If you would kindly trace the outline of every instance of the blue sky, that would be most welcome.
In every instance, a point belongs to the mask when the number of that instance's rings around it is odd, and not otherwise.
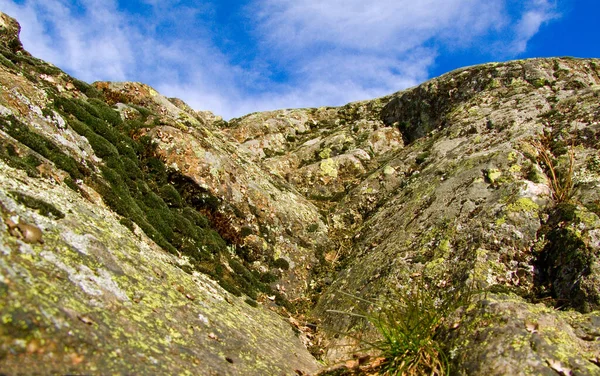
[[[26,49],[36,56],[51,62],[78,78],[90,82],[100,80],[145,82],[165,95],[179,97],[198,110],[211,110],[227,119],[251,112],[271,109],[338,105],[393,93],[459,67],[493,61],[502,61],[521,58],[555,56],[600,57],[600,29],[596,26],[600,17],[600,1],[596,0],[251,0],[238,1],[131,0],[0,0],[0,10],[16,18],[22,25],[21,38]]]

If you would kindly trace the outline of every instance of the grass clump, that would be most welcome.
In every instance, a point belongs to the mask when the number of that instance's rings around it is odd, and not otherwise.
[[[361,314],[333,310],[329,311],[358,317],[367,320],[378,332],[380,339],[373,341],[360,340],[366,344],[368,349],[376,349],[384,359],[378,369],[379,374],[390,375],[450,375],[449,357],[446,353],[448,346],[442,338],[445,330],[444,324],[447,317],[461,307],[469,304],[472,294],[471,289],[456,289],[450,292],[443,292],[430,289],[423,280],[419,280],[406,291],[397,291],[390,297],[378,302],[374,302],[344,293],[343,294],[371,307],[369,313]]]
[[[548,176],[550,189],[553,197],[556,203],[568,202],[573,196],[575,189],[573,180],[575,159],[573,144],[568,150],[568,166],[565,168],[559,168],[557,160],[553,155],[551,145],[547,135],[545,135],[538,140],[534,140],[530,141],[530,145],[537,151],[537,156],[538,162]]]

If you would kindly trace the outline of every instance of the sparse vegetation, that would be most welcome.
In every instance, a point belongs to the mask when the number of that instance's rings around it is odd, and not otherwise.
[[[573,179],[575,158],[573,144],[568,150],[568,166],[560,171],[552,153],[548,136],[544,135],[540,140],[533,140],[529,143],[534,147],[538,154],[538,162],[547,174],[549,179],[549,186],[551,190],[554,201],[560,203],[568,201],[574,193],[574,184]]]
[[[333,310],[332,312],[357,316],[366,320],[377,329],[381,339],[371,342],[364,342],[368,348],[378,350],[384,359],[378,369],[378,373],[386,375],[450,375],[450,369],[449,357],[446,353],[449,346],[440,340],[440,336],[443,332],[446,318],[459,308],[468,305],[473,294],[472,289],[468,287],[444,292],[432,289],[421,279],[405,291],[396,291],[393,296],[377,303],[347,294],[348,296],[372,307],[369,313],[363,314],[351,313]]]

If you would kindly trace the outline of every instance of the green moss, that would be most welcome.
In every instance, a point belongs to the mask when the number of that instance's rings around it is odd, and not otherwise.
[[[109,106],[104,102],[95,98],[91,98],[93,99],[88,100],[89,106],[88,108],[92,108],[96,112],[96,116],[106,121],[110,124],[116,127],[123,125],[123,121],[120,114],[115,110]]]
[[[322,175],[327,176],[334,178],[337,178],[338,174],[337,165],[336,161],[331,158],[328,158],[323,160],[320,164],[320,171]]]
[[[129,229],[133,232],[135,229],[134,223],[131,219],[127,218],[121,218],[119,221],[120,223]]]
[[[560,221],[565,221],[570,222],[575,220],[577,216],[576,215],[577,207],[575,204],[567,202],[562,202],[555,205],[553,216]]]
[[[589,156],[586,160],[586,167],[590,172],[599,173],[600,173],[600,156],[596,154],[595,154],[591,156]]]
[[[211,226],[228,234],[232,233],[230,225],[219,212],[220,200],[198,186],[193,180],[169,170],[158,156],[156,146],[148,136],[133,138],[139,128],[145,125],[134,121],[123,122],[118,113],[99,99],[74,99],[54,96],[54,108],[62,114],[76,132],[87,139],[98,157],[102,158],[104,163],[100,166],[101,176],[91,176],[87,182],[100,194],[107,205],[123,218],[119,221],[133,231],[135,222],[148,237],[165,250],[174,254],[188,256],[191,268],[210,275],[218,280],[224,288],[236,295],[244,293],[252,299],[256,299],[258,291],[270,291],[269,287],[240,262],[233,261],[229,264],[235,271],[231,273],[220,265],[221,254],[227,254],[228,243]],[[33,132],[13,118],[2,120],[2,129],[55,163],[59,167],[70,173],[71,178],[65,183],[75,190],[80,190],[74,180],[83,178],[84,174],[79,170],[83,166],[64,154],[51,142]],[[24,163],[38,163],[16,156],[16,151],[2,147],[0,151],[5,160],[18,161],[33,172],[37,170]],[[288,267],[287,262],[279,261],[282,267]],[[236,244],[235,235],[228,240]],[[41,203],[28,203],[41,208]],[[143,116],[152,116],[140,109]],[[202,213],[210,214],[210,221]],[[57,214],[44,206],[49,213]],[[89,90],[88,86],[80,85],[84,89]],[[285,302],[284,296],[277,301]]]
[[[86,136],[96,155],[101,158],[117,157],[119,154],[117,148],[111,143],[103,137],[94,133],[92,133]]]
[[[546,85],[548,85],[551,83],[547,80],[542,78],[538,78],[534,80],[529,81],[531,82],[529,83],[535,87],[533,88],[540,88]]]
[[[595,200],[597,201],[586,204],[586,208],[591,212],[595,214],[600,217],[600,200]]]
[[[8,192],[16,199],[16,201],[30,208],[38,211],[38,213],[47,217],[54,217],[58,219],[61,219],[65,217],[65,215],[53,205],[43,200],[15,191]]]
[[[286,259],[282,258],[278,258],[273,262],[273,266],[284,270],[288,270],[289,268],[289,263]]]
[[[203,215],[196,210],[188,206],[187,206],[182,210],[182,215],[187,218],[191,221],[197,226],[202,228],[206,228],[209,226],[208,219]]]
[[[28,176],[33,177],[39,177],[39,173],[36,167],[40,165],[41,161],[33,155],[29,155],[21,156],[15,149],[14,145],[10,144],[0,144],[0,158],[11,167],[16,168],[22,170],[26,172]]]
[[[225,289],[225,290],[238,297],[242,295],[241,291],[235,286],[230,282],[223,279],[219,279],[218,281],[219,285]]]
[[[144,107],[133,104],[130,104],[128,105],[135,109],[139,112],[142,118],[142,121],[146,121],[146,119],[152,115],[153,115],[153,112]]]
[[[13,65],[7,63],[3,65],[21,72],[31,81],[36,82],[39,73],[56,76],[62,73],[60,69],[46,62],[21,51],[20,41],[17,38],[10,42],[13,43],[14,49],[10,50],[2,48],[0,51],[4,58],[10,61]]]
[[[30,130],[26,125],[22,123],[13,116],[0,119],[0,128],[17,140],[56,164],[57,167],[67,172],[73,179],[81,179],[90,172],[83,166],[72,158],[61,151],[61,148],[45,137]]]
[[[423,164],[429,157],[431,153],[429,152],[431,151],[426,151],[421,153],[416,157],[415,162],[418,166],[419,165]]]
[[[70,177],[66,177],[64,180],[65,186],[66,184],[69,188],[78,193],[81,193],[81,190],[75,181]]]
[[[326,159],[331,157],[332,150],[329,148],[325,148],[319,152],[318,155],[320,159]]]
[[[267,272],[260,275],[259,280],[264,283],[266,284],[271,283],[277,281],[278,278],[273,273]]]
[[[230,267],[234,270],[234,274],[232,277],[246,295],[253,299],[257,299],[257,291],[261,291],[268,294],[273,293],[271,289],[266,283],[274,281],[266,278],[261,278],[262,276],[257,272],[250,272],[242,263],[232,258],[229,262]]]
[[[10,69],[14,71],[18,71],[20,70],[19,67],[10,60],[6,58],[3,54],[0,54],[0,64],[1,64]]]
[[[539,205],[537,204],[531,199],[527,197],[522,197],[507,206],[506,209],[509,212],[531,212],[536,213],[539,209]]]
[[[532,164],[528,164],[526,168],[526,179],[534,183],[544,183],[545,179],[544,175]]]
[[[492,184],[495,184],[502,175],[502,172],[498,169],[494,168],[485,171],[485,175],[486,181],[487,181]]]
[[[307,229],[308,232],[315,232],[317,231],[319,227],[318,223],[314,223],[310,225],[309,225]]]
[[[159,189],[159,194],[162,199],[169,207],[173,207],[180,208],[183,204],[182,199],[178,191],[170,184],[166,184]]]
[[[83,81],[76,79],[72,79],[72,82],[75,87],[89,98],[103,98],[103,96],[101,92],[91,85],[90,85]]]

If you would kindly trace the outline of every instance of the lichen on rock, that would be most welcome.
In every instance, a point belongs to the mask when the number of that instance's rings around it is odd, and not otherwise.
[[[600,113],[598,109],[600,66],[597,59],[549,58],[489,64],[456,70],[410,89],[376,99],[341,106],[259,112],[226,122],[208,111],[196,111],[177,98],[167,98],[143,83],[82,82],[25,52],[18,40],[19,24],[0,13],[0,299],[0,368],[3,372],[64,373],[144,373],[287,374],[314,374],[323,368],[314,357],[329,365],[361,354],[363,344],[344,333],[375,341],[380,334],[357,314],[370,310],[368,305],[421,286],[436,297],[470,288],[474,298],[441,321],[438,336],[447,339],[445,351],[456,374],[598,374],[600,213]],[[557,196],[557,186],[569,191]]]

